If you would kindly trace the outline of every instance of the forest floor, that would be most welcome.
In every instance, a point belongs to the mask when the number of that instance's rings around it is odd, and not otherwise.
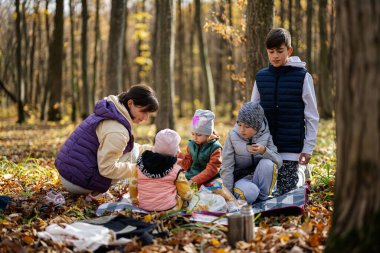
[[[65,140],[76,126],[68,123],[36,123],[32,120],[25,125],[15,125],[16,118],[5,115],[0,115],[0,195],[10,196],[13,200],[4,212],[0,210],[0,252],[72,252],[73,248],[64,244],[41,240],[37,236],[37,232],[42,231],[51,223],[71,223],[76,221],[95,217],[95,210],[99,203],[91,202],[86,202],[83,196],[75,196],[65,191],[60,187],[58,174],[54,166],[55,155]],[[125,212],[124,214],[150,222],[160,222],[170,233],[170,237],[155,239],[152,245],[144,246],[136,239],[124,247],[125,252],[285,252],[323,252],[331,220],[333,206],[332,202],[336,161],[335,150],[335,125],[332,121],[321,121],[319,130],[317,143],[311,163],[313,165],[311,189],[304,214],[295,216],[278,216],[258,217],[254,223],[257,228],[255,239],[252,243],[239,243],[234,251],[228,244],[226,234],[226,226],[191,222],[185,218],[160,214],[154,214],[144,215]],[[44,207],[46,193],[52,189],[63,194],[66,200],[65,204],[57,208],[52,206]],[[152,143],[155,131],[153,125],[145,125],[137,127],[137,143]],[[181,146],[183,150],[190,135],[188,119],[178,119],[176,128],[182,137]],[[233,127],[233,122],[221,120],[215,127],[220,136],[222,144],[228,132]],[[123,194],[122,190],[113,190],[115,199]]]

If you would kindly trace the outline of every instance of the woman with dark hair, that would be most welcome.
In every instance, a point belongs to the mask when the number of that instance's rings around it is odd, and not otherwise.
[[[59,172],[62,185],[67,191],[77,194],[87,194],[91,199],[95,195],[94,192],[101,193],[107,192],[113,180],[117,180],[129,178],[132,168],[137,164],[129,158],[136,150],[140,154],[147,149],[152,147],[148,145],[139,145],[134,143],[133,128],[133,124],[138,124],[149,119],[150,114],[157,111],[159,104],[153,90],[149,86],[143,85],[136,85],[131,87],[128,91],[115,96],[111,95],[97,102],[94,109],[94,113],[88,117],[76,128],[63,145],[59,151],[56,158],[55,165]]]

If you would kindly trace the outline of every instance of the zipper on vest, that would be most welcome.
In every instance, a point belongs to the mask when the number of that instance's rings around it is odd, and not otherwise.
[[[275,137],[275,143],[277,143],[277,130],[278,112],[279,108],[278,101],[278,91],[279,75],[280,77],[279,73],[276,73],[275,91],[274,92],[275,97],[274,98],[274,102],[275,106],[274,111],[274,121],[275,127],[273,127],[274,131],[273,136],[274,139]]]

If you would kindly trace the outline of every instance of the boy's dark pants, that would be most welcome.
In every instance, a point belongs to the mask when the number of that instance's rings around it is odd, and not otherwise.
[[[283,163],[282,167],[280,168],[278,172],[277,185],[277,194],[275,195],[282,195],[296,188],[298,181],[298,176],[297,172],[298,168],[298,161],[292,161],[284,160]]]

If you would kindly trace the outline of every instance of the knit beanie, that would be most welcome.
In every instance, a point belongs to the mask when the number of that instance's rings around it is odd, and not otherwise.
[[[181,138],[177,132],[173,130],[169,129],[165,129],[160,131],[156,134],[155,140],[154,151],[154,152],[159,153],[161,154],[175,157],[176,156],[178,151],[179,151],[179,146],[181,139]]]
[[[243,105],[239,111],[237,121],[240,122],[244,123],[258,131],[260,130],[265,117],[263,108],[261,107],[259,103],[255,102],[248,102]]]
[[[196,110],[192,120],[191,129],[192,132],[195,133],[205,135],[211,135],[214,129],[214,120],[215,116],[213,112],[209,110],[203,110],[200,109]]]

